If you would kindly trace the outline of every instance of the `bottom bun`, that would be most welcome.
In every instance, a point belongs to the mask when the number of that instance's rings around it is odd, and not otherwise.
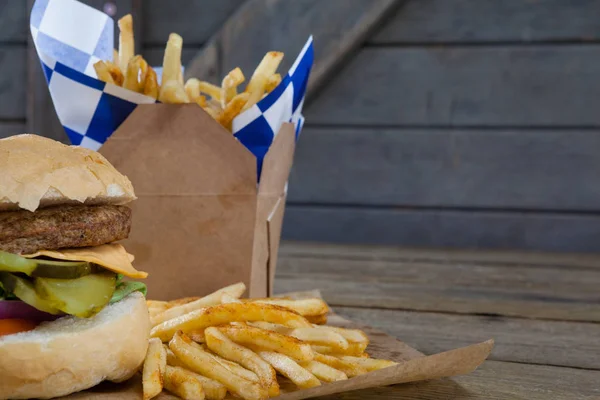
[[[64,317],[52,322],[43,323],[32,331],[0,337],[0,399],[52,398],[66,395],[92,387],[105,380],[119,382],[131,378],[137,371],[143,362],[147,350],[150,325],[148,312],[144,296],[137,292],[116,303],[108,306],[92,318],[84,319],[72,317]]]

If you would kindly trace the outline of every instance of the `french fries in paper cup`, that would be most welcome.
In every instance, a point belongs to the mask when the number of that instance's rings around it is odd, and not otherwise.
[[[107,15],[76,0],[37,0],[31,10],[30,29],[59,119],[73,144],[98,150],[139,104],[162,102],[178,104],[195,103],[228,130],[257,157],[259,172],[266,152],[284,122],[295,123],[297,137],[303,124],[302,109],[307,83],[314,58],[311,36],[287,74],[283,77],[276,71],[284,55],[275,51],[268,52],[249,79],[244,90],[237,89],[247,78],[238,67],[224,76],[220,86],[194,79],[183,82],[181,59],[183,38],[174,32],[168,38],[162,68],[153,68],[139,55],[135,54],[134,22],[130,14],[118,20],[119,31],[118,50],[114,49],[115,43],[113,35],[114,21]]]

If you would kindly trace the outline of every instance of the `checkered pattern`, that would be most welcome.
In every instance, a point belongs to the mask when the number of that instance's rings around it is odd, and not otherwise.
[[[139,104],[155,103],[155,99],[98,80],[92,65],[99,60],[110,60],[113,56],[113,20],[105,14],[75,0],[36,0],[31,12],[30,27],[35,46],[42,65],[57,114],[72,143],[96,150],[101,146]],[[314,57],[311,37],[307,42],[298,58],[279,86],[257,104],[237,117],[233,122],[234,136],[257,157],[259,172],[264,156],[283,122],[292,122],[296,124],[296,134],[299,135],[304,120],[301,114],[307,83]]]

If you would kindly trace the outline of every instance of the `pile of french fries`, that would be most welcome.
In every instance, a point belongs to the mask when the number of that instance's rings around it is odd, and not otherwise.
[[[114,51],[113,61],[103,60],[96,62],[94,66],[98,79],[156,99],[161,102],[173,104],[196,103],[201,107],[224,127],[231,132],[233,119],[242,112],[253,106],[276,87],[282,80],[281,75],[276,72],[284,56],[282,52],[271,51],[266,54],[254,72],[244,91],[238,94],[238,88],[246,79],[240,68],[235,68],[226,75],[220,86],[193,78],[184,83],[182,72],[181,55],[183,43],[182,37],[175,33],[170,34],[167,42],[163,60],[162,83],[158,83],[157,74],[141,55],[134,55],[135,47],[132,16],[128,14],[118,21],[119,33],[119,49]]]
[[[247,287],[242,283],[237,283],[200,298],[187,298],[168,302],[147,300],[152,323],[150,344],[143,368],[143,398],[147,400],[157,396],[164,389],[184,399],[222,400],[228,394],[247,400],[260,400],[275,397],[282,393],[319,386],[328,383],[347,379],[397,364],[391,361],[371,358],[365,351],[369,341],[365,333],[360,330],[326,326],[328,307],[324,301],[318,298],[295,300],[287,298],[241,299]]]

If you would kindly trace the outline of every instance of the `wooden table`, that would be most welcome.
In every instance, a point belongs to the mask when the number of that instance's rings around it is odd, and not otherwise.
[[[555,399],[600,399],[600,256],[503,252],[407,250],[387,247],[341,246],[291,243],[282,243],[275,286],[278,293],[319,288],[328,302],[341,315],[383,330],[425,353],[429,354],[495,338],[496,346],[489,360],[474,373],[462,377],[354,392],[335,397],[346,399]]]

